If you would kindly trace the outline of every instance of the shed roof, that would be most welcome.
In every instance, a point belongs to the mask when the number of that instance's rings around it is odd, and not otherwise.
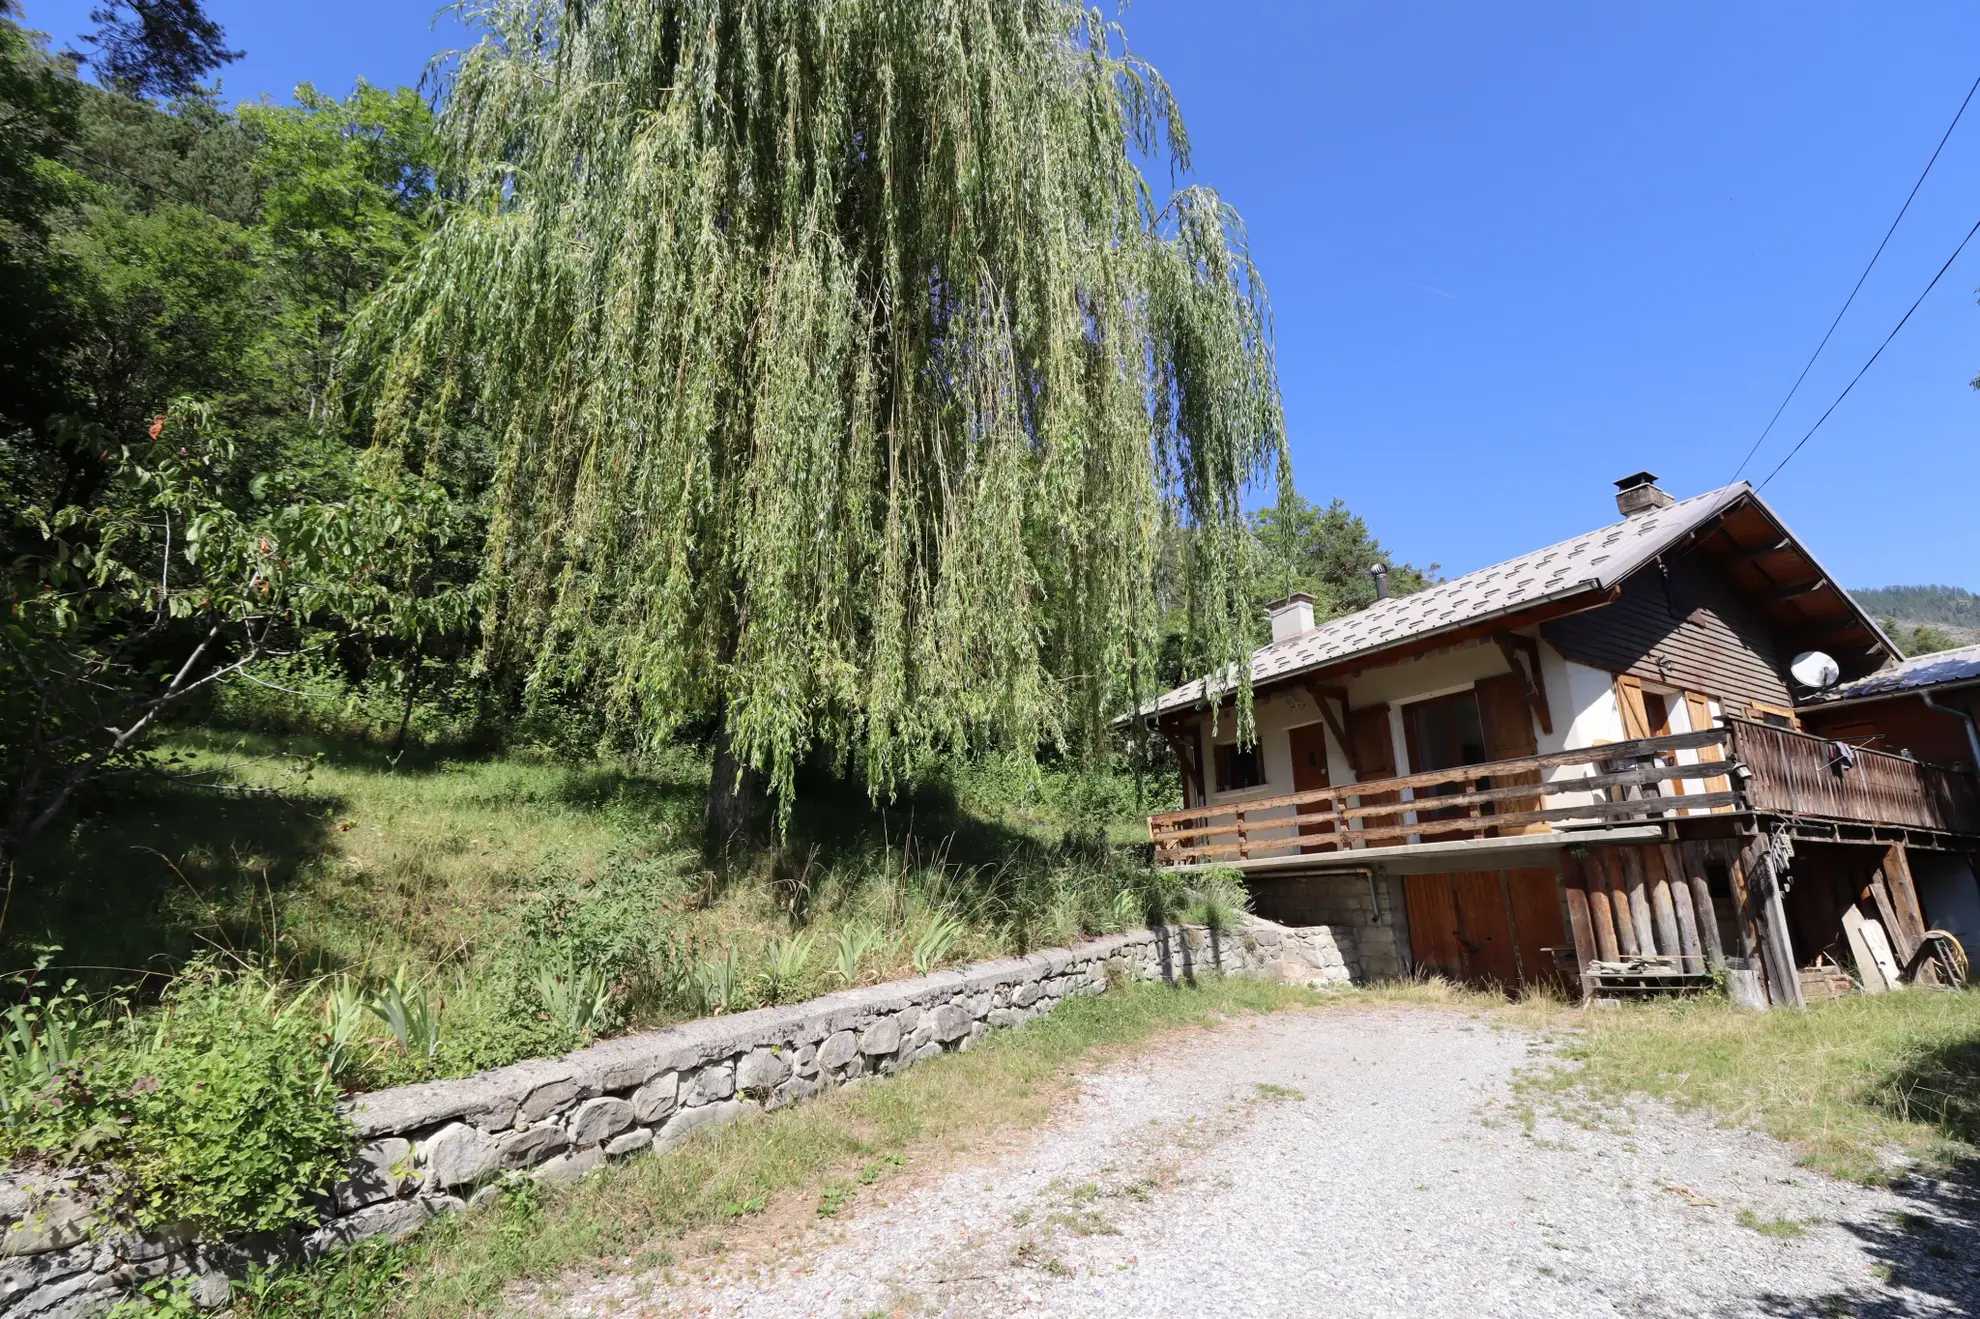
[[[1743,501],[1750,501],[1810,565],[1820,568],[1746,482],[1740,482],[1633,516],[1404,597],[1388,599],[1330,621],[1302,635],[1261,647],[1250,656],[1251,680],[1254,686],[1365,657],[1414,641],[1485,624],[1497,617],[1530,611],[1592,591],[1607,591]],[[1147,712],[1157,715],[1198,706],[1213,689],[1220,695],[1236,684],[1234,671],[1215,689],[1202,678],[1161,695]],[[1851,598],[1842,592],[1843,608],[1886,656],[1889,643]]]
[[[1808,699],[1804,704],[1813,705],[1890,695],[1949,684],[1980,680],[1980,644],[1918,657],[1860,679],[1840,684]]]

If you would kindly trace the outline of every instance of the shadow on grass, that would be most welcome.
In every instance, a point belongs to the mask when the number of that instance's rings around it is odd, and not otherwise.
[[[1920,1314],[1980,1315],[1980,1259],[1973,1246],[1980,1238],[1980,1155],[1956,1159],[1950,1166],[1909,1172],[1890,1187],[1902,1207],[1885,1217],[1843,1224],[1873,1259],[1883,1286],[1866,1285],[1813,1298],[1761,1297],[1764,1313],[1801,1319],[1902,1319]],[[1927,1123],[1970,1147],[1980,1147],[1980,1033],[1920,1051],[1875,1088],[1876,1102],[1894,1117]]]
[[[19,860],[0,941],[6,971],[30,966],[42,950],[55,946],[54,962],[98,990],[168,975],[203,948],[276,956],[304,971],[333,970],[332,959],[302,931],[280,926],[280,899],[324,850],[336,797],[319,793],[275,795],[229,793],[190,784],[153,780],[98,793],[75,809],[60,826],[40,836]]]

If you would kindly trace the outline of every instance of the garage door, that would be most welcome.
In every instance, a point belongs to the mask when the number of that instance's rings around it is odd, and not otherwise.
[[[1411,952],[1418,970],[1476,987],[1509,990],[1531,982],[1568,986],[1551,950],[1566,944],[1556,873],[1549,868],[1452,872],[1404,877]]]

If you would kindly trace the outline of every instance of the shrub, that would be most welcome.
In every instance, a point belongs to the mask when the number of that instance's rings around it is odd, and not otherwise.
[[[103,1176],[112,1215],[142,1230],[182,1222],[211,1233],[268,1231],[312,1220],[312,1202],[338,1175],[351,1143],[309,1003],[286,995],[262,976],[198,963],[172,985],[159,1009],[105,1031],[71,1064],[56,1069],[34,1104],[10,1111],[0,1144],[8,1156],[84,1166]]]

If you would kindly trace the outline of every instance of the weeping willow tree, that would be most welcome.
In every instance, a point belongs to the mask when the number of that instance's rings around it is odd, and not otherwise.
[[[1181,529],[1191,666],[1226,674],[1251,639],[1244,587],[1245,490],[1287,471],[1267,303],[1236,215],[1206,188],[1157,197],[1138,162],[1188,172],[1188,138],[1167,86],[1100,13],[1060,0],[506,0],[474,9],[482,39],[454,65],[443,99],[448,211],[421,254],[359,320],[349,362],[383,442],[414,450],[448,418],[468,414],[498,437],[490,547],[489,661],[524,675],[531,692],[580,693],[622,728],[657,741],[695,723],[720,729],[710,823],[733,830],[763,778],[787,808],[799,760],[822,746],[884,794],[926,754],[1086,744],[1153,686],[1158,545]]]

